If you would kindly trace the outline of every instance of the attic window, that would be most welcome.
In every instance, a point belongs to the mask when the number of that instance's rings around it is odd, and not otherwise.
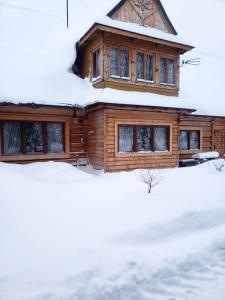
[[[128,49],[122,48],[111,48],[110,51],[110,76],[113,78],[119,78],[127,80],[129,79],[129,53]]]
[[[92,65],[92,79],[93,81],[101,78],[101,49],[97,49],[97,50],[93,52],[92,59],[93,60]]]
[[[175,81],[175,60],[173,59],[165,58],[161,58],[160,61],[160,84],[163,85],[168,85],[175,86],[176,82]]]
[[[137,53],[136,62],[136,67],[137,81],[140,81],[153,82],[154,78],[153,77],[153,56],[144,54],[144,53],[139,52]]]

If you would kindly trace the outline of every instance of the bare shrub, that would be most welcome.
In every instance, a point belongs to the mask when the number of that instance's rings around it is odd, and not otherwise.
[[[153,188],[158,185],[162,183],[164,181],[164,177],[161,171],[148,169],[146,170],[140,170],[139,176],[140,180],[148,186],[148,193],[150,194]]]

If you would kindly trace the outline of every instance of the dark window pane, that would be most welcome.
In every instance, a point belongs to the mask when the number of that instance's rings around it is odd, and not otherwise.
[[[163,58],[161,58],[160,61],[160,83],[167,83],[167,59]]]
[[[200,139],[200,135],[199,131],[190,131],[190,149],[199,149],[200,147],[199,143]]]
[[[151,128],[147,127],[138,127],[137,138],[137,150],[138,152],[145,151],[151,151],[152,147],[151,134]]]
[[[168,133],[168,128],[166,127],[156,127],[155,129],[155,133],[154,150],[157,151],[165,151],[169,150],[168,147],[168,140],[169,136]]]
[[[180,150],[188,150],[188,131],[180,131]]]
[[[48,123],[47,126],[47,133],[48,149],[48,153],[60,153],[64,152],[63,133],[63,124],[61,123]]]
[[[133,148],[134,132],[134,128],[132,127],[119,127],[119,152],[127,152],[125,153],[133,152]]]
[[[110,55],[110,72],[111,76],[119,76],[119,72],[118,59],[118,49],[116,48],[111,48]]]
[[[97,57],[95,56],[97,56],[95,51],[93,54],[93,78],[96,78],[97,76]]]
[[[101,50],[99,49],[93,53],[93,79],[95,79],[101,76]]]
[[[43,152],[44,149],[43,144],[43,140],[42,123],[38,122],[30,122],[26,124],[26,152],[29,153],[39,153]]]
[[[175,84],[175,62],[174,60],[170,60],[169,58],[168,63],[168,84]]]
[[[136,69],[137,74],[137,79],[143,79],[144,81],[144,54],[142,53],[137,53],[137,66],[136,64],[137,70]]]
[[[15,154],[20,154],[21,152],[21,126],[20,122],[4,122],[3,125],[3,153],[6,154],[10,155]]]
[[[121,54],[121,77],[128,78],[129,76],[129,53],[127,49],[122,49]]]
[[[153,81],[153,57],[151,55],[147,55],[146,66],[146,80],[149,81]]]

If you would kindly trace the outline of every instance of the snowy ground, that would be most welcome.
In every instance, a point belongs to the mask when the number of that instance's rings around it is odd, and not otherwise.
[[[164,171],[164,183],[154,189],[150,197],[147,193],[147,188],[138,178],[139,171],[105,174],[86,168],[79,170],[69,165],[51,162],[33,164],[25,166],[0,164],[0,300],[182,300],[186,299],[211,300],[225,300],[225,171],[218,172],[212,163],[184,169],[170,169]]]

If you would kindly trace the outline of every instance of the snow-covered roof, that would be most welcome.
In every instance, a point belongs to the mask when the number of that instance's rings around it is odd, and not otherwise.
[[[41,0],[37,1],[21,0],[2,0],[0,4],[0,102],[33,103],[55,105],[75,104],[84,105],[97,102],[104,102],[126,104],[175,107],[196,108],[198,114],[225,115],[225,92],[223,86],[225,63],[225,37],[224,33],[225,21],[223,14],[225,10],[225,1],[215,0],[213,4],[215,13],[209,22],[208,16],[212,9],[210,0],[163,0],[161,0],[172,22],[179,33],[178,38],[183,37],[197,47],[181,59],[201,57],[201,63],[199,67],[187,65],[181,68],[181,88],[179,97],[162,96],[150,93],[130,92],[108,89],[95,89],[87,79],[83,80],[71,73],[70,69],[75,59],[75,44],[96,21],[109,20],[104,16],[117,4],[119,0],[83,0],[69,1],[70,9],[70,28],[66,30],[66,12],[65,1],[59,0]],[[136,25],[124,23],[120,26],[129,26],[130,30]],[[141,26],[141,30],[145,32],[146,28]]]
[[[189,44],[191,43],[185,41],[178,35],[171,34],[157,29],[145,26],[141,26],[138,24],[122,22],[123,21],[114,20],[108,17],[104,17],[100,19],[97,19],[95,23],[92,27],[95,25],[102,25],[129,32],[136,33],[139,35],[153,38],[157,40],[160,40],[169,42],[181,45],[188,46],[191,48],[195,47]]]

